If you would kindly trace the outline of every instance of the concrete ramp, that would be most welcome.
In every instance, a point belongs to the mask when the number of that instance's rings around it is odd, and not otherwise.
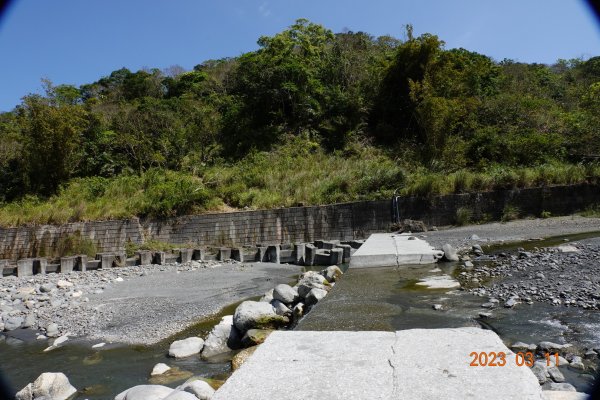
[[[436,250],[425,241],[418,238],[410,234],[377,233],[371,235],[361,247],[351,256],[350,263],[351,268],[379,267],[386,266],[395,266],[433,263],[443,256],[442,250]]]
[[[540,400],[544,398],[537,380],[529,368],[517,366],[514,355],[494,332],[477,328],[427,330],[419,329],[394,332],[353,332],[275,331],[242,367],[234,373],[214,395],[212,400],[253,400],[276,399],[296,400],[317,399],[321,400],[432,399],[507,399]],[[471,352],[505,352],[506,365],[491,367],[475,367],[468,365],[472,362]]]

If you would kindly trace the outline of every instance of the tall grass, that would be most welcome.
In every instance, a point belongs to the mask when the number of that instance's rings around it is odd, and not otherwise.
[[[305,140],[295,139],[269,152],[256,152],[235,163],[199,168],[196,174],[161,170],[150,170],[140,175],[121,175],[110,179],[94,177],[73,179],[54,196],[44,200],[29,196],[15,202],[0,205],[0,226],[14,226],[28,224],[57,224],[74,221],[129,218],[135,216],[145,216],[159,218],[188,214],[235,209],[252,209],[321,204],[362,200],[387,199],[398,189],[398,194],[412,196],[429,196],[499,189],[595,182],[600,179],[600,166],[556,163],[526,168],[513,168],[502,166],[493,166],[484,171],[460,170],[452,173],[432,172],[422,167],[403,166],[379,149],[367,146],[358,146],[347,152],[325,153],[320,147]],[[466,215],[456,216],[464,223]]]

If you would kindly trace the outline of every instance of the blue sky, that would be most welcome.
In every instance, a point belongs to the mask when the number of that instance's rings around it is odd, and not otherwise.
[[[189,69],[207,59],[238,55],[257,48],[256,41],[259,36],[277,33],[293,23],[298,18],[305,18],[324,25],[335,32],[347,29],[378,35],[388,34],[402,38],[405,24],[413,24],[416,35],[426,32],[436,34],[445,41],[447,48],[462,47],[488,55],[497,60],[508,58],[528,62],[552,63],[558,59],[600,55],[600,28],[585,3],[578,0],[308,0],[15,0],[0,22],[0,112],[12,109],[25,94],[41,91],[40,78],[47,77],[55,83],[79,84],[92,82],[124,66],[132,70],[147,67],[163,68],[177,64]]]

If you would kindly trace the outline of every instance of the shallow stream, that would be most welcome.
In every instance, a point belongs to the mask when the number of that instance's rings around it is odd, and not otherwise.
[[[300,323],[297,329],[308,330],[384,330],[391,331],[416,328],[439,328],[473,326],[481,326],[496,331],[507,345],[517,341],[536,343],[546,340],[561,343],[569,342],[579,347],[600,347],[600,312],[539,303],[519,305],[513,309],[495,309],[492,318],[480,319],[481,305],[486,299],[460,290],[431,290],[415,284],[423,277],[444,274],[455,276],[458,272],[456,262],[403,268],[378,268],[349,270],[330,294],[315,307]],[[24,337],[18,338],[0,336],[0,368],[9,382],[18,389],[33,381],[42,372],[64,372],[74,386],[83,391],[76,399],[111,399],[124,389],[140,384],[147,384],[150,371],[156,363],[163,362],[202,377],[224,379],[230,372],[229,357],[207,361],[194,357],[178,360],[167,357],[168,345],[174,340],[193,335],[205,336],[223,315],[232,314],[237,304],[224,308],[219,315],[209,318],[179,334],[154,346],[108,346],[99,350],[91,349],[92,342],[76,341],[47,353],[42,352],[48,346],[47,342],[36,342],[33,333],[23,330],[17,332]],[[520,247],[530,248],[558,244],[567,239],[580,239],[600,236],[596,233],[592,235],[581,235],[491,247],[486,251],[510,251]],[[569,381],[580,391],[588,391],[593,380],[591,375],[579,375],[565,367],[561,369]],[[434,310],[433,304],[441,304],[442,310]]]

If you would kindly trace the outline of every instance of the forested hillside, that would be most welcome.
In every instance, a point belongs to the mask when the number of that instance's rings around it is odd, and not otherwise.
[[[593,156],[600,156],[600,57],[557,61],[554,65],[529,64],[508,60],[498,60],[464,49],[445,49],[442,39],[430,34],[414,37],[409,26],[405,38],[374,37],[362,32],[337,33],[301,19],[276,36],[259,38],[259,50],[233,58],[206,61],[187,71],[179,67],[133,71],[124,68],[80,87],[44,81],[45,95],[27,95],[13,111],[0,114],[0,224],[55,223],[78,220],[140,216],[161,217],[202,211],[315,204],[389,197],[394,192],[425,195],[497,188],[593,181],[600,177],[600,169]]]

